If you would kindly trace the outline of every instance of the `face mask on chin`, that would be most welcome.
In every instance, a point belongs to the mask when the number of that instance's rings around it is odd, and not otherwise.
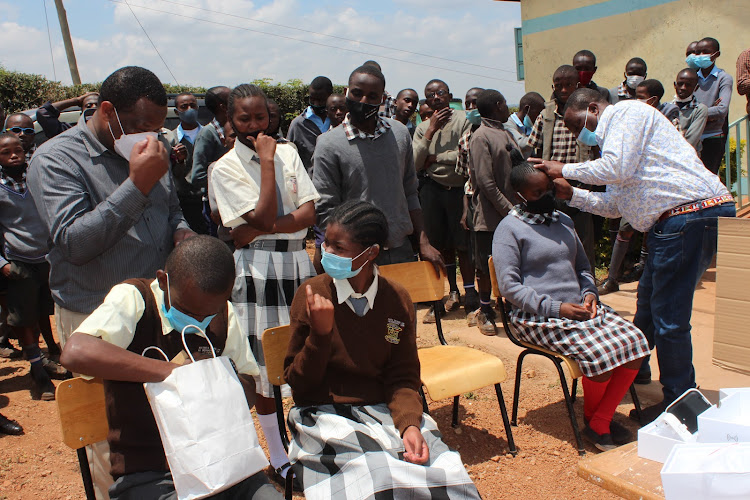
[[[155,132],[144,132],[129,134],[125,133],[120,120],[116,109],[114,109],[117,120],[122,132],[121,138],[115,138],[109,123],[108,124],[109,129],[114,141],[114,148],[116,153],[128,161],[129,161],[134,147],[137,143],[147,139],[149,136],[157,139],[159,135]]]
[[[22,175],[27,168],[27,163],[22,164],[13,166],[3,166],[2,171],[11,176],[16,177]]]

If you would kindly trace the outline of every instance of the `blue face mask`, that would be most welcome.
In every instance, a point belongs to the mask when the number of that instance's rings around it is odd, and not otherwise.
[[[690,54],[686,57],[685,61],[689,68],[696,70],[700,69],[695,60],[696,56],[695,54]]]
[[[530,118],[528,114],[527,113],[524,117],[523,123],[524,127],[531,129],[532,129],[534,124],[533,123]]]
[[[466,111],[466,119],[473,125],[477,126],[481,124],[481,116],[478,111],[478,109],[471,109],[473,110]]]
[[[593,147],[598,145],[597,139],[595,133],[586,127],[588,115],[588,108],[586,111],[586,116],[583,129],[581,131],[578,136],[578,141],[585,145]]]
[[[197,332],[199,331],[206,332],[209,324],[216,315],[207,316],[203,321],[199,321],[175,308],[172,304],[170,291],[169,278],[167,273],[167,284],[168,288],[167,293],[170,306],[168,311],[163,303],[161,306],[162,312],[172,328],[178,332],[182,333],[185,328],[188,328],[187,333],[193,331]]]
[[[181,122],[191,125],[194,125],[198,123],[198,110],[194,108],[189,108],[184,111],[177,111],[177,114]]]
[[[358,275],[367,262],[363,263],[358,269],[352,271],[353,260],[357,259],[367,251],[369,247],[354,258],[349,258],[340,256],[326,252],[325,247],[321,245],[321,263],[325,272],[333,278],[341,280],[351,278]]]
[[[699,55],[695,55],[694,61],[698,68],[703,69],[710,68],[714,63],[711,59],[711,55],[707,54],[701,54]]]

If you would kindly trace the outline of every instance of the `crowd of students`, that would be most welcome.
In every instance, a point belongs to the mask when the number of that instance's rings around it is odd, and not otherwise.
[[[594,83],[596,56],[584,49],[553,72],[551,99],[530,91],[513,114],[498,90],[473,88],[465,94],[465,112],[450,108],[453,97],[446,81],[431,79],[421,92],[405,88],[392,97],[379,64],[369,60],[349,74],[345,94],[334,94],[331,79],[320,75],[309,84],[309,106],[282,133],[279,107],[255,85],[210,88],[204,99],[213,121],[200,125],[195,95],[180,93],[173,102],[181,124],[173,130],[163,129],[168,97],[155,74],[138,66],[118,69],[103,82],[100,92],[40,107],[36,119],[52,139],[35,148],[32,118],[20,112],[7,117],[0,141],[0,226],[3,242],[3,357],[20,357],[9,338],[17,338],[30,365],[34,388],[42,399],[54,399],[53,377],[69,377],[68,371],[104,378],[111,439],[95,447],[92,461],[98,498],[168,498],[175,490],[141,383],[163,380],[178,365],[141,355],[144,346],[157,345],[172,359],[182,348],[176,340],[184,328],[208,336],[218,353],[231,357],[268,443],[270,477],[281,484],[292,470],[308,498],[349,498],[354,484],[361,498],[407,487],[429,499],[439,489],[446,498],[479,498],[457,453],[444,446],[433,420],[421,410],[415,310],[403,288],[379,275],[377,266],[423,259],[447,276],[449,291],[442,310],[429,309],[421,322],[463,307],[468,321],[486,335],[497,334],[489,274],[494,272],[511,308],[511,321],[524,339],[576,358],[583,370],[585,437],[602,451],[633,438],[612,416],[633,381],[649,382],[648,349],[656,344],[667,403],[695,382],[689,351],[689,311],[671,331],[663,303],[664,285],[676,272],[647,252],[667,236],[659,225],[702,210],[733,216],[733,201],[716,176],[725,142],[732,77],[716,67],[720,43],[708,37],[687,47],[687,67],[676,74],[674,100],[664,100],[664,85],[647,77],[647,63],[638,57],[626,62],[623,83],[609,90]],[[283,446],[260,339],[265,329],[291,323],[292,338],[284,366],[295,405],[288,419],[293,438],[288,456]],[[598,299],[615,289],[633,232],[645,231],[636,324],[625,321]],[[607,279],[596,288],[594,250],[605,216],[616,237]],[[254,475],[221,495],[226,498],[277,498],[264,475]],[[631,207],[633,196],[653,191],[658,214]],[[59,121],[60,111],[73,104],[82,107],[81,119],[72,127]],[[697,281],[708,263],[709,241],[689,277]],[[661,162],[683,185],[647,173]],[[48,315],[54,312],[62,353],[52,338]],[[2,432],[20,434],[20,425],[3,417]],[[313,260],[306,251],[306,239],[311,228],[316,248]],[[45,356],[38,347],[41,332],[49,348]],[[371,477],[372,459],[383,472]],[[189,349],[205,351],[197,339]]]

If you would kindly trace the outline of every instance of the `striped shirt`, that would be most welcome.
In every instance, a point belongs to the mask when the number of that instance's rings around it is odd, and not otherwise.
[[[129,178],[129,162],[106,148],[81,117],[77,126],[70,129],[41,145],[35,154],[28,171],[28,187],[50,236],[51,248],[48,258],[50,265],[50,287],[55,302],[65,309],[88,314],[98,307],[112,287],[129,278],[152,278],[157,270],[162,269],[173,246],[173,234],[178,229],[189,229],[180,209],[175,187],[171,175],[165,174],[146,197]]]

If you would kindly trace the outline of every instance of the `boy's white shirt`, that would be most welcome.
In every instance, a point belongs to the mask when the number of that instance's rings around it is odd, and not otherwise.
[[[145,312],[145,302],[139,290],[133,285],[122,283],[112,288],[100,306],[87,317],[75,331],[96,337],[125,349],[132,343],[137,325]],[[259,375],[259,368],[251,350],[248,338],[243,332],[232,305],[228,301],[227,338],[222,354],[233,360],[239,373],[251,376]],[[164,336],[173,331],[164,315],[161,307],[164,303],[164,294],[155,278],[149,286],[155,298]]]

